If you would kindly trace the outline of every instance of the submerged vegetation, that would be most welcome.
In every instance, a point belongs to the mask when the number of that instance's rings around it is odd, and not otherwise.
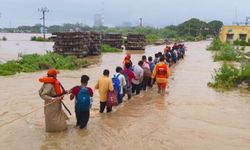
[[[115,48],[112,47],[108,45],[104,44],[102,45],[101,46],[101,52],[107,53],[108,52],[122,52],[122,50]]]
[[[238,69],[232,65],[231,65],[224,63],[220,69],[216,70],[216,75],[213,77],[214,81],[207,84],[210,86],[217,89],[230,89],[234,88],[238,86],[244,82],[247,84],[249,91],[250,81],[250,64],[249,62],[246,64],[241,66],[240,69]]]
[[[46,42],[51,41],[49,39],[41,37],[37,36],[39,37],[33,36],[31,37],[31,41],[44,42]]]
[[[231,48],[231,45],[229,43],[225,43],[221,42],[222,41],[218,38],[214,38],[211,44],[210,45],[207,49],[208,50],[213,51],[217,51],[223,49]]]
[[[220,69],[216,70],[216,75],[212,78],[214,78],[214,82],[212,84],[211,81],[208,85],[214,88],[219,89],[230,89],[236,86],[236,83],[239,77],[239,70],[236,68],[232,66],[225,63],[224,63]]]
[[[215,38],[207,49],[207,50],[214,51],[215,51],[214,56],[214,61],[234,61],[239,62],[245,59],[243,52],[240,50],[244,50],[246,48],[242,47],[239,50],[239,47],[236,48],[229,43],[226,42],[226,43],[221,42],[219,38]]]
[[[210,50],[215,51],[214,56],[214,61],[224,61],[223,65],[219,69],[215,71],[215,75],[213,78],[213,82],[208,83],[209,86],[218,89],[231,89],[237,87],[242,84],[246,84],[247,87],[250,91],[250,62],[247,58],[245,53],[241,51],[245,49],[245,47],[237,48],[228,43],[223,43],[218,39],[214,39],[214,40],[208,48],[208,50]],[[241,66],[237,68],[230,64],[229,66],[228,62],[240,62]]]
[[[1,39],[0,37],[0,41],[7,41],[7,39],[4,35]]]
[[[78,59],[74,56],[69,56],[65,57],[61,55],[53,53],[48,53],[44,55],[33,54],[25,55],[21,56],[21,60],[12,60],[0,65],[0,76],[14,75],[14,74],[22,72],[33,72],[41,70],[50,69],[48,68],[65,69],[70,70],[77,69],[83,67],[84,67],[89,64],[86,60],[82,59]]]
[[[215,53],[214,60],[217,61],[236,61],[238,62],[243,60],[244,58],[244,56],[242,52],[238,50],[231,47],[231,48],[226,49],[222,49],[219,51]]]

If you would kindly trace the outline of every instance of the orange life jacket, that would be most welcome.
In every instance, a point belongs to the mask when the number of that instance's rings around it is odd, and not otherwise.
[[[165,64],[161,65],[157,65],[156,68],[156,78],[167,78],[168,77],[167,72],[167,65]]]
[[[62,95],[63,92],[62,91],[60,83],[58,80],[52,77],[42,77],[44,78],[40,78],[39,81],[43,83],[48,83],[53,84],[55,91],[57,95]]]

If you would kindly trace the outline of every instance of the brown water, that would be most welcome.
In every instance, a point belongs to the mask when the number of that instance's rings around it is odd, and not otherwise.
[[[209,42],[192,42],[186,44],[188,51],[185,60],[179,62],[177,66],[172,69],[172,75],[170,79],[169,88],[165,96],[158,95],[155,87],[125,103],[110,114],[98,114],[98,94],[95,90],[94,104],[87,130],[80,130],[75,128],[75,117],[72,116],[69,123],[69,128],[66,132],[56,133],[45,133],[43,109],[39,111],[5,126],[0,127],[0,149],[7,150],[11,150],[16,149],[20,150],[35,149],[48,150],[58,149],[62,150],[87,149],[128,149],[143,150],[147,149],[192,150],[199,150],[203,149],[210,150],[250,150],[250,94],[237,91],[219,93],[207,87],[207,82],[211,80],[211,75],[214,69],[220,66],[212,61],[211,53],[206,51],[205,49]],[[0,125],[9,121],[43,105],[43,101],[38,97],[38,90],[42,84],[36,82],[38,78],[46,74],[46,72],[40,72],[31,74],[21,74],[9,77],[0,77],[0,104],[1,108],[0,113]],[[121,65],[121,61],[124,56],[124,54],[105,54],[100,57],[94,57],[95,64],[88,68],[75,71],[61,71],[59,78],[66,88],[70,88],[75,85],[79,85],[79,77],[83,74],[88,74],[91,78],[89,85],[93,88],[95,83],[100,76],[103,69],[108,68],[114,73],[114,69],[116,65]],[[162,50],[163,46],[148,46],[145,52],[147,56],[154,54],[157,51]],[[64,101],[73,113],[73,103],[67,96]],[[133,60],[139,60],[143,52],[137,52],[136,54],[132,54]]]
[[[52,45],[53,47],[53,42],[38,42],[30,41],[30,38],[33,36],[44,36],[41,34],[37,34],[31,33],[33,34],[25,33],[0,33],[0,38],[4,37],[3,36],[7,38],[7,41],[0,41],[0,64],[1,62],[5,62],[8,60],[15,59],[18,57],[18,53],[23,54],[39,53],[40,54],[46,53],[46,51],[51,51],[53,50]],[[50,37],[51,35],[52,34],[47,34],[46,37]]]

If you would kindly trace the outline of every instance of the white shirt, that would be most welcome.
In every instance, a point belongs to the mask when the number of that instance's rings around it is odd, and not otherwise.
[[[126,86],[126,80],[123,74],[119,73],[117,73],[113,76],[116,76],[117,78],[118,74],[120,74],[118,78],[120,82],[120,94],[123,94],[123,87]]]
[[[143,78],[144,71],[143,71],[142,67],[141,67],[138,65],[137,65],[133,67],[134,71],[133,71],[136,77],[136,79],[137,79],[139,80],[135,80],[133,77],[132,82],[132,83],[137,85],[140,84]]]

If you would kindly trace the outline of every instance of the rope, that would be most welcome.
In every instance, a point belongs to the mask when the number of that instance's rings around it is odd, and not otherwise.
[[[22,117],[16,118],[14,119],[1,125],[0,124],[0,128],[4,126],[12,123],[16,121],[17,120],[24,118],[30,114],[31,114],[37,111],[50,105],[56,102],[57,101],[59,100],[55,100],[45,105],[33,110],[33,111],[27,113],[23,115],[20,116]]]

